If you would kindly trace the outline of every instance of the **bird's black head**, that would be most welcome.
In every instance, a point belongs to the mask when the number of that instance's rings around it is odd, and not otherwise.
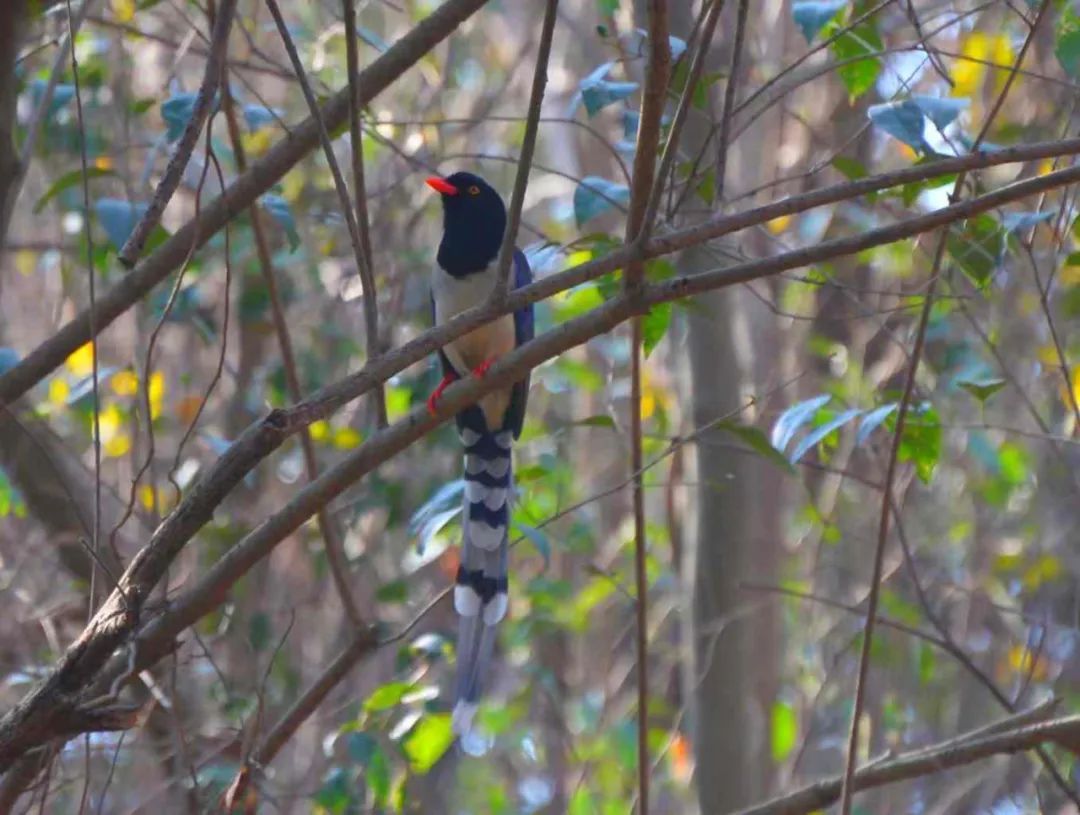
[[[433,177],[427,180],[428,185],[441,194],[444,216],[444,233],[439,247],[437,259],[441,268],[455,277],[462,277],[484,270],[497,257],[506,227],[507,216],[505,206],[498,192],[479,176],[466,172],[457,172],[445,178]]]

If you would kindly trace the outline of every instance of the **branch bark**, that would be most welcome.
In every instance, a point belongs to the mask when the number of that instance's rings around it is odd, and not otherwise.
[[[224,72],[229,36],[238,0],[222,0],[215,21],[203,78],[188,122],[167,165],[163,176],[145,213],[135,227],[118,254],[120,262],[128,267],[134,266],[151,232],[159,222],[165,208],[174,194],[200,134],[213,106]]]

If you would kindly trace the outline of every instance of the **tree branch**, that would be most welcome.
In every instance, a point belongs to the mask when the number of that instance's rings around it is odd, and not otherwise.
[[[954,767],[963,766],[999,754],[1010,754],[1031,749],[1047,743],[1057,744],[1074,753],[1080,745],[1080,716],[1069,716],[1038,723],[1016,727],[988,735],[983,728],[929,747],[909,751],[889,760],[872,762],[858,769],[853,775],[853,789],[859,791],[934,774]],[[829,807],[840,798],[842,776],[834,776],[770,801],[743,810],[736,815],[802,815]],[[999,727],[1016,719],[1025,720],[1031,714],[1024,712],[995,725]]]
[[[191,253],[204,245],[231,219],[246,209],[277,182],[319,143],[318,125],[310,116],[272,147],[217,198],[201,210],[199,216],[187,223],[97,301],[97,330],[101,331],[183,264]],[[438,9],[419,23],[361,73],[358,82],[363,103],[369,102],[483,5],[488,0],[448,0]],[[0,378],[0,400],[9,404],[56,368],[75,350],[91,339],[88,312],[84,310]],[[347,115],[348,90],[341,90],[322,107],[322,118],[330,130],[342,125]]]
[[[354,188],[355,216],[360,242],[360,257],[363,261],[357,265],[364,291],[365,326],[367,339],[367,352],[369,356],[377,356],[382,350],[378,327],[377,291],[374,277],[373,254],[370,238],[364,165],[363,138],[360,115],[361,105],[358,86],[358,34],[356,24],[355,0],[343,0],[348,77],[350,141]],[[380,388],[373,393],[373,404],[377,427],[383,427],[388,423],[384,390]]]
[[[162,213],[174,194],[200,134],[213,105],[223,75],[228,45],[228,40],[238,0],[222,0],[216,17],[202,82],[192,109],[191,116],[170,158],[163,176],[146,211],[117,255],[121,263],[130,268],[135,264],[151,231],[159,223]]]
[[[547,79],[547,71],[557,13],[558,0],[547,0],[527,114],[525,131],[512,194],[507,223],[498,258],[496,282],[491,296],[493,302],[503,303],[511,286],[511,272],[513,255],[527,186],[532,163],[539,122]]]

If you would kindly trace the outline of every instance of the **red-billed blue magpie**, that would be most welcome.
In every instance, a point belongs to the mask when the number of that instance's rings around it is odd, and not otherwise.
[[[508,522],[512,489],[511,446],[521,432],[529,389],[528,375],[508,388],[493,391],[456,415],[456,422],[464,449],[464,498],[460,562],[456,577],[454,603],[459,619],[453,729],[458,734],[468,733],[488,673],[495,637],[495,628],[507,611]],[[459,313],[484,302],[491,294],[498,274],[497,260],[507,223],[507,211],[499,194],[479,176],[459,171],[445,178],[431,177],[426,183],[441,194],[445,225],[431,282],[434,322],[441,325]],[[470,373],[481,377],[496,359],[534,337],[534,313],[531,305],[489,323],[447,344],[439,352],[444,378],[427,402],[432,413],[443,390],[453,381]],[[522,251],[513,250],[512,281],[514,289],[532,282],[531,269]]]

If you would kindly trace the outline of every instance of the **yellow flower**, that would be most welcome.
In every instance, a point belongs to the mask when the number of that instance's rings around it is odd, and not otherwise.
[[[131,448],[131,439],[124,429],[124,418],[118,406],[114,403],[108,405],[99,415],[98,420],[103,453],[108,457],[113,458],[125,455]]]
[[[48,392],[48,401],[55,407],[60,407],[64,406],[70,393],[70,389],[67,381],[61,378],[55,378],[50,381]]]
[[[151,420],[155,420],[161,415],[165,386],[164,375],[159,371],[155,371],[150,375],[148,389],[148,394],[150,406]]]
[[[329,437],[330,429],[328,422],[325,420],[317,420],[309,427],[309,432],[312,439],[317,442],[323,442]]]
[[[349,427],[342,427],[334,431],[333,440],[333,446],[343,450],[355,448],[362,442],[362,436],[359,431]]]
[[[117,396],[125,397],[134,396],[137,392],[139,379],[136,374],[129,370],[121,370],[112,376],[110,382],[111,388]]]
[[[89,342],[77,349],[66,359],[65,364],[69,371],[74,375],[78,377],[84,377],[90,375],[93,369],[93,365],[94,347],[93,342]]]
[[[126,23],[131,22],[134,18],[136,7],[135,0],[111,0],[111,7],[117,22]]]
[[[146,484],[139,486],[138,497],[141,505],[147,510],[152,510],[154,506],[155,492],[152,486]]]

